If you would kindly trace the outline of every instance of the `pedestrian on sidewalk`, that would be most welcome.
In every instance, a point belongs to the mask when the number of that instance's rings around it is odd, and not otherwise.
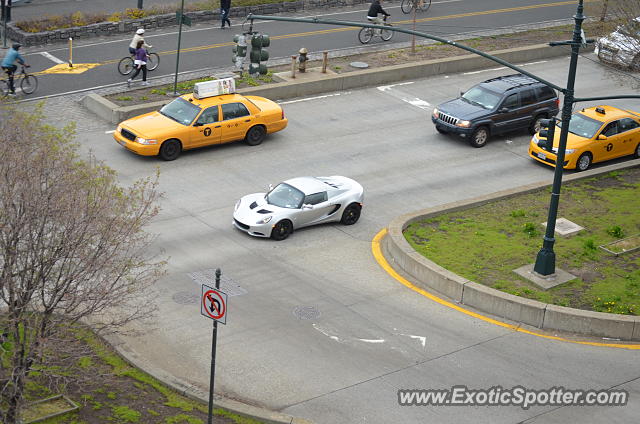
[[[227,23],[229,27],[231,27],[231,23],[228,17],[229,15],[231,4],[231,0],[220,0],[221,2],[221,10],[220,14],[221,18],[221,29],[225,29],[225,23]]]
[[[141,40],[137,42],[134,58],[134,65],[136,70],[132,77],[127,80],[127,85],[130,86],[132,82],[142,69],[142,85],[148,85],[150,84],[146,81],[147,77],[147,69],[146,65],[148,56],[148,52],[144,47],[144,42],[145,41]]]

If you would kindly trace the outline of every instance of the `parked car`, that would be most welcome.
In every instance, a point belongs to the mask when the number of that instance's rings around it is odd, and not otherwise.
[[[540,82],[522,74],[515,74],[490,79],[474,86],[456,99],[438,105],[433,111],[432,120],[437,131],[443,134],[454,134],[467,139],[473,147],[483,147],[491,136],[522,129],[528,129],[531,134],[538,132],[540,120],[555,116],[559,110],[559,100],[556,91]]]
[[[627,24],[620,26],[613,32],[605,37],[600,38],[596,43],[595,52],[600,60],[603,62],[631,69],[636,71],[640,71],[640,17],[637,17]]]
[[[573,114],[570,121],[563,169],[574,169],[578,171],[583,171],[589,168],[590,164],[629,155],[640,158],[640,113],[611,106],[597,106],[586,108]],[[539,134],[534,135],[529,145],[529,155],[537,161],[555,167],[560,136],[561,121],[555,131],[552,149],[545,149],[540,146]]]
[[[257,96],[245,96],[234,93],[235,85],[232,79],[212,81],[220,84],[220,90],[211,90],[197,97],[197,86],[194,93],[180,96],[157,111],[134,117],[119,124],[113,136],[117,142],[131,151],[144,156],[159,156],[163,159],[169,161],[176,159],[182,151],[199,147],[241,140],[252,146],[262,143],[266,135],[283,129],[289,124],[280,105],[268,99]],[[220,92],[232,94],[215,94]]]
[[[341,176],[330,177],[300,177],[287,180],[269,189],[268,193],[257,193],[244,196],[236,203],[233,216],[233,224],[236,228],[253,236],[262,237],[270,237],[275,240],[285,240],[295,229],[327,222],[340,222],[345,225],[353,225],[359,220],[364,197],[363,188],[360,184],[349,178]]]

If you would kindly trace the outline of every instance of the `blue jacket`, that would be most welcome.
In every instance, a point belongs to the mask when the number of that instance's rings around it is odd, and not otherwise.
[[[8,51],[1,64],[2,67],[9,67],[11,66],[15,63],[16,59],[19,63],[24,64],[24,60],[22,56],[18,53],[18,51],[12,48],[11,47]]]

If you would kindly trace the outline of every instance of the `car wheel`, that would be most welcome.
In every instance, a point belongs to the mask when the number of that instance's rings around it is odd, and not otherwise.
[[[293,231],[293,224],[288,220],[283,220],[279,222],[272,228],[271,237],[274,240],[280,241],[286,239]]]
[[[342,215],[341,222],[344,225],[352,225],[356,223],[359,219],[361,212],[361,207],[358,203],[353,203],[348,206],[344,211]]]
[[[476,129],[471,136],[470,141],[471,146],[478,148],[485,146],[489,138],[489,132],[487,127],[481,126]]]
[[[539,115],[534,118],[529,128],[529,133],[533,135],[539,132],[541,128],[541,122],[539,122],[543,119],[546,119],[546,115]]]
[[[250,128],[245,137],[245,140],[248,145],[253,146],[258,145],[262,143],[266,135],[266,131],[264,127],[260,125],[255,126]]]
[[[636,146],[634,154],[634,158],[640,158],[640,143]]]
[[[584,153],[577,159],[576,170],[578,172],[587,170],[590,166],[592,162],[592,158],[590,153]]]
[[[181,143],[175,139],[171,139],[164,142],[161,147],[159,154],[162,159],[166,161],[172,161],[178,158],[181,152]]]

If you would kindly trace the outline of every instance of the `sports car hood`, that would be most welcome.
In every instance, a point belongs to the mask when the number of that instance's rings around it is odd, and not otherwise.
[[[148,113],[127,120],[119,124],[139,136],[147,138],[155,138],[160,137],[178,129],[184,128],[184,126],[173,120],[161,114],[157,111]]]
[[[461,98],[458,98],[439,105],[436,109],[446,114],[462,120],[472,120],[492,112],[488,109],[486,109],[478,105],[473,104]]]
[[[260,219],[283,210],[283,208],[268,204],[265,199],[265,193],[255,193],[242,197],[239,202],[240,203],[234,213],[234,218],[235,218],[247,224],[255,224]]]

